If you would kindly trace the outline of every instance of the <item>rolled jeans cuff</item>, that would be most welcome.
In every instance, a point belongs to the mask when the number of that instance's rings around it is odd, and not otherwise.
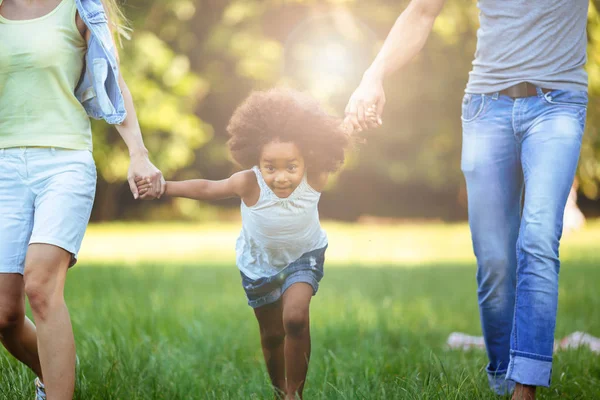
[[[525,385],[549,387],[551,382],[552,366],[552,357],[520,352],[511,349],[509,365],[506,376],[506,379]]]

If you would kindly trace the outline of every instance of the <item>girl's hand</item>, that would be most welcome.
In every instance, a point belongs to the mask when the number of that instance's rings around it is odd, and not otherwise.
[[[153,186],[152,181],[149,177],[135,177],[134,181],[137,188],[139,194],[139,198],[143,200],[150,200],[156,197],[151,196]]]

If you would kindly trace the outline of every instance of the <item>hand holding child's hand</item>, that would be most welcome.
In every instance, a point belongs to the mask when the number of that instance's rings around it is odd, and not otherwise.
[[[155,196],[150,196],[152,187],[153,187],[151,179],[148,177],[135,177],[134,181],[137,187],[139,194],[141,200],[150,200],[155,198]]]
[[[377,115],[376,108],[374,105],[367,109],[365,115],[367,123],[369,129],[375,128],[380,126],[380,120]],[[350,135],[358,132],[362,132],[362,129],[355,128],[350,119],[350,116],[347,116],[344,120],[342,124],[343,129]]]

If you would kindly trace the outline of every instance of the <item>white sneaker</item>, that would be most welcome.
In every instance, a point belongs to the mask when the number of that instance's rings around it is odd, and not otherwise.
[[[36,391],[35,395],[35,400],[46,400],[45,386],[44,385],[36,376],[35,383]]]
[[[484,340],[482,336],[473,336],[458,332],[454,332],[449,335],[447,342],[447,346],[451,349],[456,349],[467,350],[475,348],[480,349],[485,349],[485,345]]]
[[[589,347],[592,352],[600,354],[600,339],[592,336],[584,332],[575,332],[563,338],[559,343],[559,346],[561,349],[576,348],[586,345]]]

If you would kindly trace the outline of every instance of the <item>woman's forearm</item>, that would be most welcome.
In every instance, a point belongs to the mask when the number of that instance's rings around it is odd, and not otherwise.
[[[148,156],[148,151],[144,144],[140,128],[131,93],[125,81],[120,76],[119,83],[123,97],[127,116],[121,125],[116,125],[117,130],[127,146],[131,157],[138,156]]]

